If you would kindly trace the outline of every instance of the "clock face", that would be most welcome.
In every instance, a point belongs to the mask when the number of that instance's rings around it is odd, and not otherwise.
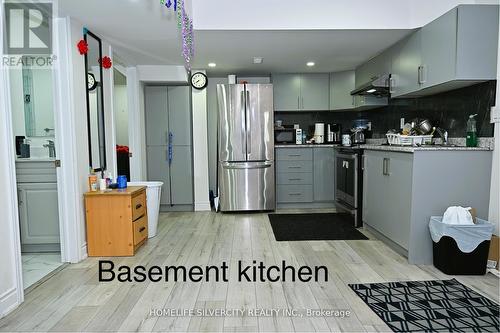
[[[191,84],[193,88],[198,89],[200,90],[205,88],[207,86],[208,82],[207,76],[203,73],[199,72],[195,73],[191,76]]]
[[[97,86],[97,80],[96,82],[95,77],[92,73],[88,73],[87,78],[87,86],[88,90],[94,90]]]

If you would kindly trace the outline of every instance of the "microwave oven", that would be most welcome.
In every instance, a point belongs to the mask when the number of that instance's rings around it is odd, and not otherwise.
[[[296,130],[293,128],[275,128],[274,133],[275,143],[278,144],[295,144],[296,140]]]

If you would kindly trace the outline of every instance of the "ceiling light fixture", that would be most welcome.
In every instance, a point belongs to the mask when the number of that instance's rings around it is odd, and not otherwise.
[[[216,63],[210,62],[212,63],[208,63],[208,66],[214,68],[212,67],[216,67]]]
[[[309,67],[315,66],[315,63],[311,61],[312,62],[308,62],[305,64]]]
[[[373,93],[377,91],[376,89],[370,89],[365,92],[369,93]]]
[[[253,59],[253,63],[256,64],[262,64],[263,62],[263,58],[261,57],[254,57]]]

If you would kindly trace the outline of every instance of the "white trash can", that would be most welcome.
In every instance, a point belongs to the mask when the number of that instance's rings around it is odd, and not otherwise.
[[[128,182],[127,185],[130,186],[147,186],[147,201],[148,223],[148,238],[156,237],[158,224],[160,207],[161,191],[164,182],[145,181],[143,182]]]

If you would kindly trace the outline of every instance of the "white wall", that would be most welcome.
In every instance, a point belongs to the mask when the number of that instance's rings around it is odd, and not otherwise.
[[[282,0],[268,1],[263,5],[259,5],[252,1],[216,0],[217,1],[193,0],[194,29],[199,30],[278,30],[286,29],[297,30],[324,29],[410,29],[422,26],[443,14],[459,4],[482,3],[498,3],[498,0],[437,0],[381,0],[374,2],[363,0],[337,1],[327,0],[319,0],[312,2],[307,2],[300,0]]]

